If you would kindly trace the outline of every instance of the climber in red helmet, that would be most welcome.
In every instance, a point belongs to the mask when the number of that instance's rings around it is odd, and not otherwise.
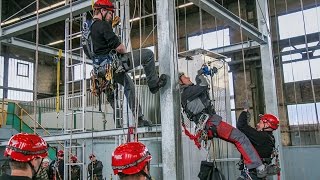
[[[152,157],[147,148],[145,145],[139,142],[128,142],[130,143],[123,144],[117,147],[112,154],[112,167],[114,174],[119,176],[120,180],[151,180],[150,172],[150,162],[152,158]]]
[[[237,128],[246,135],[258,153],[263,163],[268,167],[269,175],[276,175],[280,170],[278,166],[271,165],[272,161],[272,157],[274,152],[275,146],[275,139],[273,135],[273,131],[279,127],[279,119],[275,116],[271,114],[267,114],[261,115],[258,123],[255,128],[251,127],[248,123],[250,120],[250,114],[248,110],[249,106],[247,100],[244,104],[244,109],[240,115],[237,122]],[[256,173],[253,169],[250,173],[251,178],[260,179],[255,177]]]
[[[78,159],[76,155],[72,155],[70,158],[70,161],[68,162],[72,163],[71,165],[71,169],[72,170],[68,171],[68,180],[70,175],[71,175],[71,180],[77,180],[81,179],[81,169],[79,165],[75,163],[78,163]]]
[[[127,53],[127,49],[120,41],[117,35],[113,31],[112,25],[113,15],[115,8],[110,0],[97,0],[94,5],[94,13],[93,22],[91,26],[91,35],[93,47],[93,68],[98,76],[104,78],[106,74],[104,66],[113,62],[112,53],[116,52],[119,57],[125,57],[126,65],[125,71],[129,71],[135,67],[142,65],[146,76],[147,84],[151,93],[155,94],[161,87],[165,86],[167,78],[164,74],[158,77],[155,67],[154,55],[152,51],[148,49],[141,49]],[[152,125],[151,121],[144,119],[140,105],[135,104],[136,101],[135,88],[133,81],[127,73],[123,71],[119,72],[118,69],[114,69],[113,78],[114,82],[124,86],[124,92],[131,110],[138,121],[139,126],[150,126]],[[107,99],[112,107],[114,106],[114,95],[112,92],[107,94]]]
[[[34,134],[20,133],[11,137],[5,150],[4,155],[10,159],[9,163],[11,170],[11,175],[3,174],[0,178],[0,180],[9,180],[13,179],[26,180],[30,180],[35,179],[36,175],[40,168],[42,162],[44,158],[48,157],[48,146],[46,142],[39,136]]]

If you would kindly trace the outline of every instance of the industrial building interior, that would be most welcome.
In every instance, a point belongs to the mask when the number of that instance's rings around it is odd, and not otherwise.
[[[92,62],[84,53],[82,47],[82,33],[84,24],[92,19],[93,0],[41,0],[0,0],[0,113],[0,174],[10,172],[6,158],[3,153],[11,136],[20,132],[35,133],[43,137],[50,145],[48,158],[54,161],[58,150],[64,150],[65,169],[72,165],[67,161],[73,154],[79,158],[77,163],[81,168],[81,179],[88,179],[87,167],[90,162],[88,156],[93,153],[103,164],[103,179],[118,179],[112,172],[111,161],[112,151],[119,145],[126,142],[138,140],[146,145],[153,157],[151,163],[150,172],[153,179],[178,180],[198,179],[201,160],[213,161],[227,180],[237,179],[240,174],[237,164],[240,160],[240,154],[233,144],[215,138],[199,150],[186,135],[181,124],[181,111],[178,77],[179,71],[189,75],[193,81],[199,69],[205,64],[218,69],[216,74],[208,78],[216,112],[227,122],[236,127],[237,119],[243,109],[243,102],[247,100],[251,116],[250,125],[254,127],[259,121],[259,114],[272,113],[280,118],[280,126],[274,133],[281,171],[278,175],[268,177],[268,179],[307,180],[320,180],[319,164],[320,160],[320,135],[319,131],[320,91],[320,10],[318,0],[130,0],[114,0],[115,14],[120,17],[120,22],[113,30],[129,51],[145,48],[152,50],[155,55],[156,66],[158,74],[166,74],[169,78],[166,86],[153,95],[146,84],[146,77],[141,66],[127,72],[135,83],[137,100],[135,102],[140,104],[145,118],[153,122],[151,127],[137,127],[137,120],[129,109],[122,85],[113,89],[117,97],[114,110],[103,93],[99,97],[94,95],[92,88]],[[195,126],[193,122],[186,120],[187,128],[192,132]]]

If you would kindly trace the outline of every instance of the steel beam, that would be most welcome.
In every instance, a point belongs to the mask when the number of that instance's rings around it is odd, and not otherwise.
[[[127,128],[122,128],[124,129],[115,129],[104,131],[93,132],[79,133],[74,133],[72,134],[72,138],[73,140],[78,139],[88,139],[95,138],[112,136],[125,135],[127,134],[128,130]],[[58,135],[47,136],[43,136],[43,139],[47,142],[52,142],[61,141],[70,140],[70,134],[56,134]],[[149,133],[157,133],[161,132],[161,126],[155,126],[153,127],[145,127],[137,128],[137,132],[138,134]],[[4,141],[0,143],[0,146],[4,146],[7,145],[8,141]]]
[[[162,152],[163,174],[163,179],[178,180],[183,179],[183,160],[181,135],[180,116],[180,94],[178,82],[178,69],[177,65],[178,61],[177,44],[177,33],[175,27],[176,18],[175,1],[169,0],[156,0],[156,12],[162,12],[157,14],[157,26],[158,46],[159,68],[160,73],[168,75],[167,83],[166,86],[160,89],[160,96],[162,131]]]
[[[36,49],[35,43],[21,39],[20,39],[12,37],[11,38],[3,40],[0,42],[4,45],[10,46],[14,46],[28,49],[33,51],[37,50]],[[45,54],[55,56],[57,56],[58,52],[58,49],[48,46],[39,44],[38,51]],[[82,57],[81,57],[78,55],[72,55],[73,59],[76,60],[82,61]],[[87,64],[92,64],[92,60],[88,59],[86,60]],[[65,56],[65,52],[61,55],[64,57]]]
[[[27,19],[8,26],[2,28],[2,36],[0,36],[0,40],[19,35],[34,30],[36,26],[37,22],[37,21],[36,17],[32,17]],[[47,26],[61,21],[66,19],[70,14],[70,6],[68,5],[69,6],[64,6],[47,12],[40,15],[39,16],[39,28]],[[80,1],[73,2],[72,5],[72,12],[73,16],[75,16],[88,11],[91,10],[91,1],[83,0],[78,0]]]
[[[239,17],[228,10],[215,1],[211,0],[190,0],[188,1],[192,2],[208,13],[222,20],[235,29],[240,29],[240,26],[241,27],[244,34],[253,40],[259,43],[260,44],[266,44],[267,40],[266,36],[255,27]]]
[[[243,48],[244,50],[258,48],[260,44],[254,41],[247,41],[242,43],[233,44],[226,46],[213,49],[210,50],[210,51],[221,54],[226,55],[241,51]]]
[[[260,47],[261,55],[261,59],[263,78],[264,95],[265,101],[265,109],[266,113],[270,113],[279,116],[278,109],[278,104],[276,91],[276,87],[274,70],[273,57],[272,44],[270,34],[266,37],[268,38],[267,44],[262,44]],[[256,0],[260,7],[257,7],[257,14],[258,24],[259,30],[263,32],[267,32],[270,27],[269,20],[268,1],[262,0]],[[281,134],[280,127],[274,132],[275,140],[276,138],[276,143],[275,147],[279,147],[278,148],[280,155],[280,163],[281,169],[284,169],[284,165]],[[285,179],[285,171],[282,171],[280,179]],[[273,180],[277,180],[276,176],[274,176]]]

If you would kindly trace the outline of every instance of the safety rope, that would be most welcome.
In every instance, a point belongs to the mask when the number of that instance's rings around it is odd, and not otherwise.
[[[194,143],[197,147],[199,150],[201,147],[201,142],[199,142],[199,139],[201,135],[202,131],[197,132],[196,134],[192,134],[187,128],[185,124],[185,122],[183,114],[181,114],[181,124],[183,128],[183,130],[186,136],[188,136],[190,140],[194,141]]]
[[[247,81],[246,70],[246,65],[244,53],[243,38],[242,22],[241,17],[241,7],[240,0],[238,0],[238,14],[239,18],[240,28],[239,27],[240,32],[241,48],[242,46],[241,51],[242,56],[243,70],[244,77],[245,93],[245,100],[247,101],[249,100],[248,89]]]
[[[33,128],[34,134],[36,134],[37,120],[37,97],[38,89],[37,85],[38,85],[37,81],[39,57],[39,0],[37,0],[36,3],[36,45],[35,58],[35,62],[34,75],[33,79],[34,87],[33,85],[34,90],[33,97],[34,104],[33,108],[34,118],[34,130]]]
[[[312,92],[312,96],[315,110],[315,115],[318,126],[319,128],[319,119],[318,114],[319,116],[317,105],[317,101],[316,101],[314,85],[313,78],[311,63],[310,61],[309,48],[307,37],[307,32],[306,28],[305,17],[303,1],[301,0],[300,0],[301,10],[303,19],[304,37],[306,48],[306,52],[308,63],[310,76],[310,80]]]

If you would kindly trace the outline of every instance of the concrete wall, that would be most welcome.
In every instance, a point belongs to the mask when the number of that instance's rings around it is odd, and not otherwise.
[[[307,147],[304,146],[300,147],[284,147],[283,150],[285,163],[284,161],[284,169],[286,172],[286,179],[291,180],[319,180],[320,178],[319,165],[320,167],[320,155],[319,157],[320,150],[319,146],[311,146]]]

